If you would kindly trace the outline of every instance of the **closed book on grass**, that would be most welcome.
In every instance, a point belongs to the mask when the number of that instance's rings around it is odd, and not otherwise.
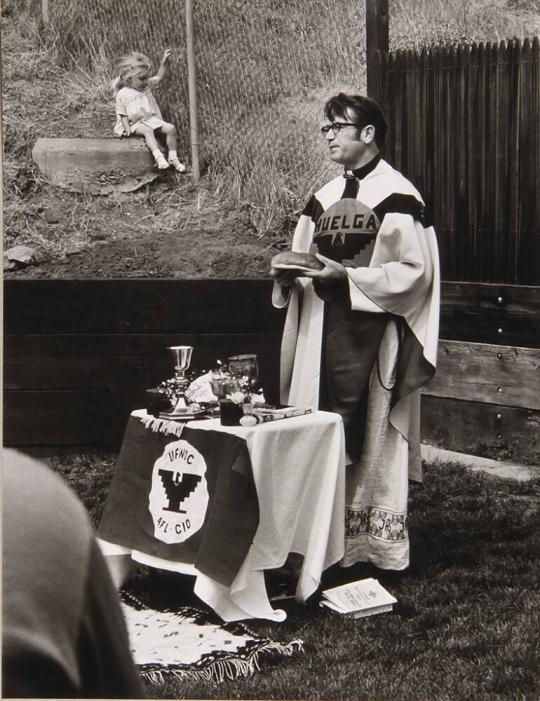
[[[387,591],[376,579],[370,578],[348,583],[322,592],[323,598],[319,604],[348,617],[359,618],[393,610],[393,605],[397,602],[396,598]]]

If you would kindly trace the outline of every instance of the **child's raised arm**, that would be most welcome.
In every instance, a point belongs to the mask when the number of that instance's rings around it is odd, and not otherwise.
[[[168,49],[164,51],[157,73],[153,76],[153,80],[157,81],[161,81],[166,74],[167,70],[167,64],[171,55],[172,51]]]

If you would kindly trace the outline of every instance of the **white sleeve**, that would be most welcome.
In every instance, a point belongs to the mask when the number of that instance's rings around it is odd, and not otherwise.
[[[115,108],[116,106],[116,114],[119,116],[128,116],[127,106],[123,94],[121,89],[116,96]]]
[[[384,313],[385,311],[368,297],[353,281],[350,274],[350,268],[346,268],[347,276],[348,274],[349,293],[351,304],[351,309],[357,311],[361,311],[373,313]]]
[[[285,287],[274,281],[272,293],[272,303],[275,308],[283,308],[287,306],[289,302],[291,293],[291,287]]]
[[[426,294],[431,287],[435,265],[428,240],[429,232],[409,214],[388,213],[384,218],[378,233],[370,267],[347,268],[352,309],[366,310],[366,297],[374,304],[387,312],[406,317],[410,311],[418,302],[418,295]]]
[[[302,214],[297,223],[293,237],[291,250],[297,252],[303,252],[301,253],[309,252],[313,242],[313,237],[315,230],[315,225],[311,217],[305,214]]]

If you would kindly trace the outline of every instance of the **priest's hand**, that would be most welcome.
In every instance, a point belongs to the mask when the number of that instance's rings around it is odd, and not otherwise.
[[[347,279],[347,275],[345,267],[341,264],[331,259],[319,254],[315,254],[317,259],[325,266],[320,270],[306,270],[303,274],[307,277],[309,277],[322,283],[335,283]]]
[[[283,287],[288,288],[294,284],[294,280],[299,276],[303,274],[299,268],[286,267],[286,268],[281,267],[279,263],[281,259],[282,254],[277,254],[272,259],[271,264],[270,275],[273,280]],[[276,263],[277,267],[274,267]]]
[[[292,270],[287,270],[275,268],[271,268],[270,273],[271,278],[280,285],[284,287],[290,287],[293,285],[295,278],[299,275],[298,271]]]

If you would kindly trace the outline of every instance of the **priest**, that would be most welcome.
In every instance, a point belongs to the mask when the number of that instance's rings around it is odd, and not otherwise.
[[[340,93],[326,102],[322,132],[331,160],[343,166],[343,172],[310,196],[297,224],[290,250],[272,259],[273,302],[276,307],[288,307],[281,348],[281,401],[336,412],[342,416],[348,457],[346,507],[346,544],[343,565],[368,561],[383,569],[402,570],[410,564],[407,519],[408,479],[421,480],[420,437],[420,389],[435,373],[438,335],[440,281],[437,242],[422,197],[412,183],[380,156],[388,127],[379,105],[367,97]]]

